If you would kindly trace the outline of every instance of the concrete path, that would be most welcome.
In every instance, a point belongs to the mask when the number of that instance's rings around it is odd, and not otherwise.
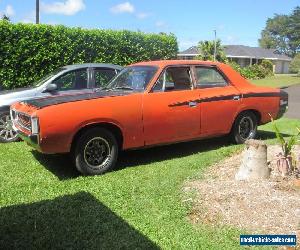
[[[300,119],[300,85],[294,85],[283,90],[289,93],[289,108],[287,112],[288,113],[285,113],[284,117],[291,118]]]

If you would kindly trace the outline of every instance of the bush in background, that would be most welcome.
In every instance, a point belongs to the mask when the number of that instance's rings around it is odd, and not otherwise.
[[[268,76],[272,76],[273,74],[273,64],[271,61],[267,60],[261,60],[263,61],[259,64],[254,64],[250,66],[245,67],[241,67],[240,65],[235,62],[229,62],[229,65],[238,72],[244,77],[248,79],[260,79],[264,78]]]
[[[7,21],[0,21],[0,83],[5,88],[25,87],[43,76],[64,65],[89,62],[110,63],[121,65],[127,65],[132,63],[141,61],[176,58],[178,50],[177,38],[172,34],[146,34],[141,32],[125,31],[102,30],[96,29],[90,30],[79,28],[69,28],[61,25],[57,26],[28,24],[13,24]]]
[[[298,73],[300,76],[300,53],[297,53],[295,57],[293,59],[290,64],[289,71],[290,69],[290,73]]]

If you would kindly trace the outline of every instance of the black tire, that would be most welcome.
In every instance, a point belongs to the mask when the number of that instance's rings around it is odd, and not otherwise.
[[[233,125],[233,127],[231,133],[231,137],[234,143],[239,144],[243,144],[246,140],[255,138],[257,133],[257,126],[258,124],[256,115],[252,112],[250,111],[246,111],[238,115]]]
[[[118,155],[118,145],[117,141],[115,137],[109,130],[102,128],[91,128],[85,132],[80,136],[76,142],[75,147],[72,153],[72,157],[75,163],[75,165],[78,171],[85,175],[97,175],[102,174],[109,171],[113,169],[117,161]]]
[[[0,143],[4,143],[15,142],[20,140],[15,131],[13,130],[9,112],[2,112],[4,113],[0,113]]]

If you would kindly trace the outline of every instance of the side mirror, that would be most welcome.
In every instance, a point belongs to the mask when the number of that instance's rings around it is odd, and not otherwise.
[[[51,83],[47,85],[44,91],[47,92],[53,92],[57,90],[57,85],[53,83]]]
[[[175,86],[174,82],[165,82],[165,91],[169,91],[174,90]]]

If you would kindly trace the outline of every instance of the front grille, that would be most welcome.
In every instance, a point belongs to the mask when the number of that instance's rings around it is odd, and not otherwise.
[[[30,131],[31,131],[31,117],[23,113],[20,113],[16,111],[15,116],[15,120],[17,124],[26,129]]]

